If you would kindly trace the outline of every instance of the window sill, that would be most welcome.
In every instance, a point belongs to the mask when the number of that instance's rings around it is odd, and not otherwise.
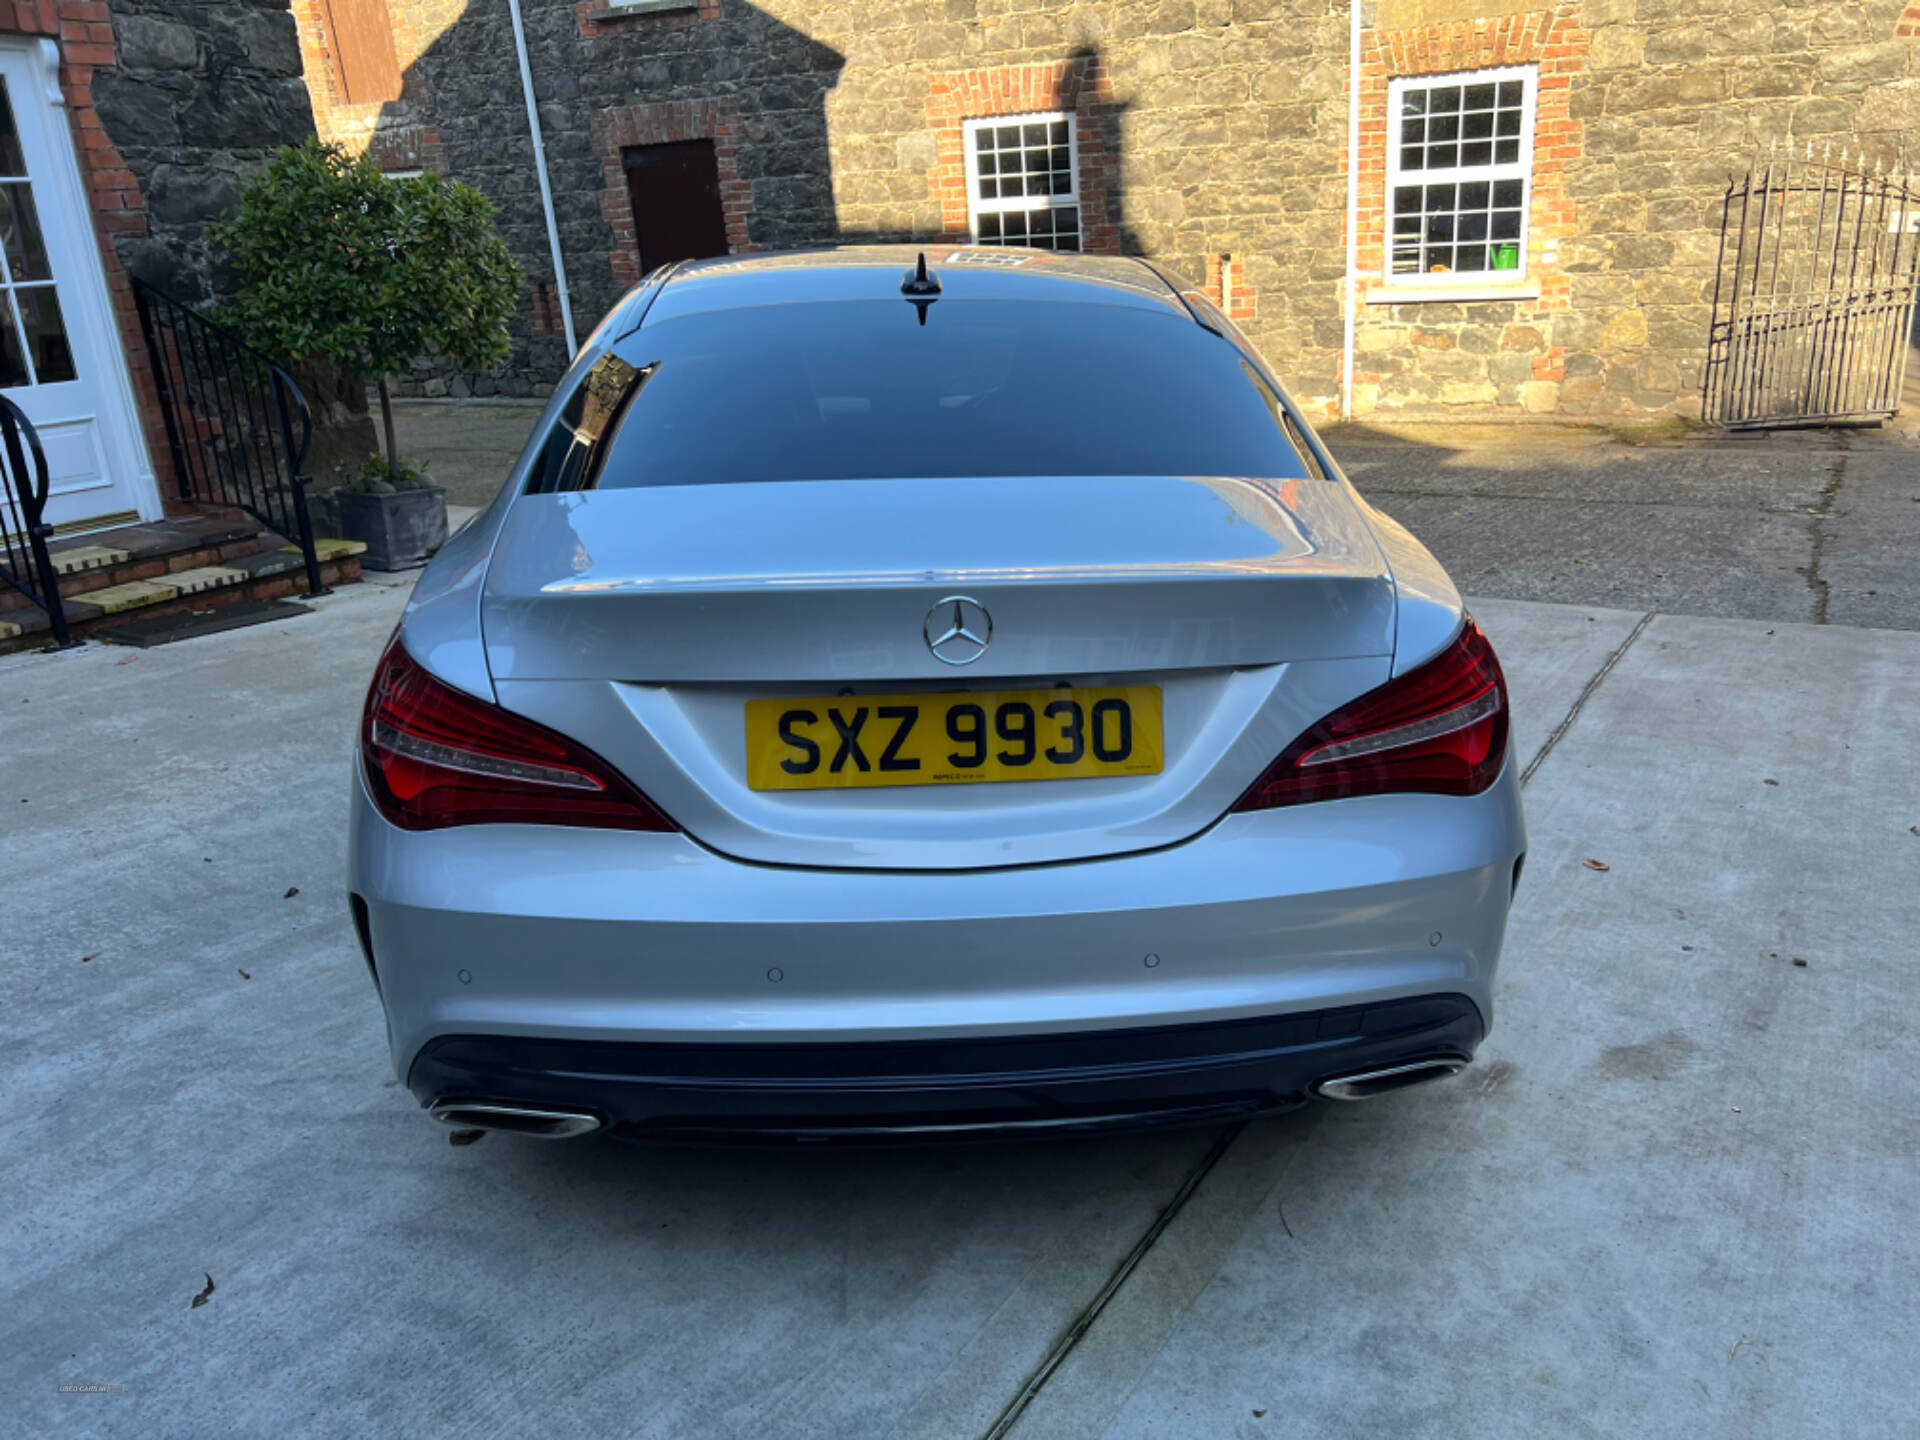
[[[701,0],[626,0],[590,12],[583,18],[598,23],[636,16],[697,10]]]
[[[1520,301],[1538,298],[1542,292],[1539,281],[1473,283],[1461,282],[1412,285],[1376,284],[1363,296],[1368,305],[1389,305],[1431,303],[1460,303],[1494,301]]]

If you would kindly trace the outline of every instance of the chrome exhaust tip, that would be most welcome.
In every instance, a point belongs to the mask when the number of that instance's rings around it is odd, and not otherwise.
[[[601,1128],[602,1121],[590,1112],[550,1109],[488,1102],[440,1101],[428,1107],[431,1117],[451,1127],[495,1130],[545,1139],[567,1139],[587,1134]]]
[[[1316,1093],[1326,1098],[1343,1101],[1361,1101],[1414,1085],[1455,1075],[1466,1069],[1467,1061],[1448,1058],[1425,1060],[1388,1068],[1341,1076],[1319,1082],[1315,1087]]]

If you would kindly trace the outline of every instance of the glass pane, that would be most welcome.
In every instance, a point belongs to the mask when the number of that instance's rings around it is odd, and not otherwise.
[[[10,388],[27,385],[28,379],[18,343],[11,303],[4,294],[0,294],[0,387]]]
[[[1028,216],[1022,212],[1012,212],[1002,215],[1002,232],[1006,238],[1024,238],[1027,233]]]
[[[1500,83],[1498,101],[1502,107],[1518,107],[1523,103],[1524,93],[1524,82],[1517,80]]]
[[[1443,142],[1456,140],[1460,134],[1460,120],[1458,116],[1437,116],[1428,122],[1428,134],[1430,142]]]
[[[1020,129],[1015,125],[1005,127],[998,127],[996,133],[998,145],[1002,148],[1017,148],[1020,143]]]
[[[1429,108],[1431,113],[1458,112],[1461,104],[1461,88],[1456,86],[1433,89],[1430,93]]]
[[[983,176],[990,176],[997,173],[998,156],[990,152],[979,155],[977,162],[979,174]]]
[[[992,128],[984,127],[975,131],[977,150],[984,152],[992,149],[994,142]]]
[[[1482,141],[1463,144],[1460,153],[1460,164],[1465,167],[1488,166],[1491,162],[1491,143]]]
[[[1052,193],[1056,195],[1069,195],[1072,190],[1072,177],[1070,172],[1064,171],[1056,171],[1052,178]]]
[[[1453,267],[1452,261],[1453,253],[1451,246],[1428,246],[1425,251],[1424,268],[1427,273],[1434,274],[1450,273]]]
[[[1069,153],[1066,147],[1062,146],[1049,150],[1049,165],[1056,174],[1065,173],[1070,173],[1070,166]]]
[[[27,171],[16,129],[9,95],[6,89],[4,78],[0,78],[0,175],[11,176],[25,176]]]
[[[1465,116],[1462,123],[1462,137],[1468,139],[1484,139],[1492,136],[1495,116],[1489,111]]]
[[[1431,211],[1451,210],[1455,208],[1456,200],[1456,187],[1452,185],[1429,185],[1425,192],[1425,209]]]
[[[1428,160],[1430,168],[1442,169],[1453,168],[1459,164],[1459,147],[1455,145],[1429,146]]]
[[[1416,118],[1403,121],[1401,138],[1403,144],[1414,145],[1421,143],[1424,137],[1424,121]]]
[[[1453,241],[1455,218],[1450,212],[1446,214],[1431,214],[1427,217],[1425,237],[1429,242],[1448,242]]]
[[[1520,212],[1516,210],[1494,212],[1491,218],[1491,236],[1498,240],[1508,240],[1517,239],[1520,233]]]
[[[1501,136],[1516,136],[1520,133],[1521,115],[1518,110],[1503,110],[1497,114],[1497,134]]]
[[[1402,150],[1401,159],[1402,168],[1406,170],[1418,170],[1424,167],[1424,151],[1422,147],[1416,146],[1409,146]]]
[[[1032,123],[1024,126],[1024,140],[1027,145],[1040,146],[1047,144],[1048,128],[1045,123]]]
[[[1402,95],[1402,115],[1417,116],[1426,114],[1427,91],[1422,90],[1409,90]]]
[[[0,184],[0,240],[4,240],[4,251],[9,272],[15,282],[52,279],[29,184],[24,183]]]
[[[1517,163],[1519,156],[1519,143],[1517,139],[1510,140],[1504,139],[1495,142],[1495,163],[1506,164]]]
[[[54,288],[49,285],[14,290],[38,383],[47,384],[75,380],[76,373]]]
[[[1416,209],[1413,213],[1396,214],[1394,222],[1394,237],[1418,237],[1421,229],[1422,218]]]
[[[1467,86],[1464,93],[1464,104],[1467,109],[1491,110],[1495,102],[1495,86],[1491,82]]]
[[[1518,207],[1522,199],[1522,182],[1517,179],[1494,181],[1492,195],[1492,202],[1495,207]]]
[[[1456,249],[1455,269],[1459,271],[1483,271],[1487,269],[1487,246],[1483,245],[1461,245]]]
[[[1394,209],[1398,213],[1418,212],[1421,208],[1422,189],[1418,185],[1397,187],[1394,192]]]
[[[1066,120],[1052,122],[1050,137],[1051,143],[1057,146],[1065,146],[1068,142],[1068,126]]]
[[[1458,236],[1461,241],[1480,241],[1487,239],[1489,220],[1485,213],[1466,213],[1459,216]]]
[[[1418,246],[1396,246],[1393,252],[1392,272],[1396,274],[1409,274],[1418,273],[1420,252]]]
[[[1460,185],[1458,192],[1458,207],[1463,210],[1474,210],[1485,209],[1489,203],[1490,185],[1486,182],[1475,182]]]
[[[996,240],[1000,238],[1000,216],[996,214],[984,214],[978,217],[978,235],[981,240]]]
[[[980,198],[987,199],[997,198],[998,192],[998,184],[994,179],[984,178],[979,181],[979,190]],[[1017,185],[1018,181],[1010,182]]]

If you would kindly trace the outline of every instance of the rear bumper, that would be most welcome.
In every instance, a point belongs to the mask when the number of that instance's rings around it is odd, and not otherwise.
[[[734,1052],[745,1068],[672,1093],[701,1112],[768,1110],[783,1120],[814,1104],[836,1124],[857,1122],[875,1096],[830,1067],[815,1086],[754,1068],[837,1055],[855,1077],[908,1077],[879,1107],[946,1113],[933,1091],[971,1092],[953,1111],[1017,1114],[1023,1101],[984,1092],[1033,1088],[1050,1114],[1145,1114],[1190,1097],[1246,1112],[1291,1104],[1322,1074],[1294,1067],[1293,1051],[1319,1044],[1323,1016],[1401,1001],[1461,996],[1474,1015],[1466,1031],[1444,1037],[1464,1056],[1492,1020],[1491,992],[1524,832],[1514,766],[1478,797],[1375,796],[1228,817],[1181,845],[1094,861],[963,872],[827,871],[744,864],[683,836],[499,824],[403,833],[379,816],[356,777],[348,875],[385,1013],[394,1071],[423,1098],[562,1098],[520,1088],[552,1075],[655,1098],[695,1057]],[[1110,1076],[1073,1046],[1117,1044],[1122,1032],[1195,1033],[1240,1023],[1281,1027],[1279,1039],[1223,1041],[1193,1066],[1119,1050]],[[1044,1085],[1003,1047],[1027,1041],[1070,1048],[1068,1058],[1032,1061]],[[645,1121],[655,1102],[598,1100],[584,1097]],[[955,1071],[943,1046],[984,1045]],[[1307,1039],[1284,1027],[1306,1016],[1316,1028]],[[1237,1061],[1240,1046],[1281,1058]]]
[[[1428,1059],[1470,1060],[1486,1029],[1479,1009],[1464,995],[1451,994],[1213,1024],[976,1040],[803,1044],[630,1044],[497,1036],[442,1036],[428,1043],[411,1065],[407,1083],[423,1106],[463,1100],[585,1111],[619,1139],[702,1142],[851,1141],[1064,1132],[1222,1122],[1282,1111],[1304,1104],[1320,1081]]]

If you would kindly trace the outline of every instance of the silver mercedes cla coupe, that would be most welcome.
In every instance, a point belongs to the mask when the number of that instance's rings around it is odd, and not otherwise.
[[[1141,261],[996,249],[858,247],[688,263],[659,270],[621,302],[582,349],[500,494],[427,568],[373,678],[358,735],[350,839],[350,902],[401,1080],[437,1119],[539,1135],[752,1141],[1033,1133],[1232,1120],[1328,1097],[1356,1100],[1462,1069],[1487,1031],[1494,970],[1525,844],[1505,685],[1495,655],[1432,555],[1355,492],[1269,368],[1217,309]]]

